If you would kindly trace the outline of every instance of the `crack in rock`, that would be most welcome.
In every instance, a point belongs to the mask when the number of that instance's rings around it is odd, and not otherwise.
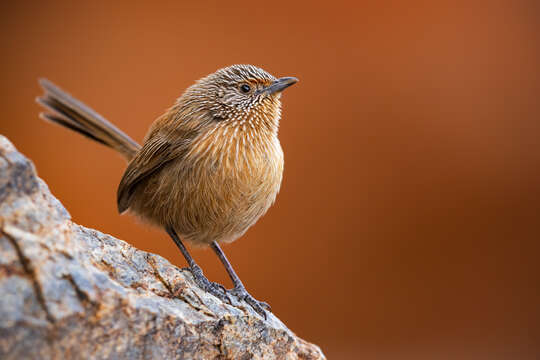
[[[22,249],[17,242],[17,240],[9,234],[3,229],[0,229],[0,231],[3,235],[12,245],[23,268],[25,273],[28,277],[32,283],[35,293],[35,295],[42,308],[45,313],[47,320],[52,324],[54,324],[55,320],[48,308],[41,285],[37,277],[36,272],[32,265],[30,260],[25,256]]]

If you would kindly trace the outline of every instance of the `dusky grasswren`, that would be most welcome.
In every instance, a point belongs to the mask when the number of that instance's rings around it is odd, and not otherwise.
[[[257,301],[248,293],[219,246],[220,242],[231,242],[243,235],[272,205],[281,186],[284,160],[278,136],[282,90],[299,81],[293,77],[276,78],[260,68],[250,65],[234,65],[219,70],[199,80],[187,89],[168,110],[153,123],[141,146],[94,111],[47,80],[39,80],[46,93],[36,101],[51,111],[40,115],[45,119],[69,128],[118,151],[130,162],[120,182],[117,194],[118,209],[121,213],[128,211],[150,223],[164,228],[176,243],[186,259],[199,287],[230,303],[229,293],[244,300],[266,319],[265,309],[270,309],[266,303]],[[188,252],[181,240],[200,245],[210,245],[220,258],[233,282],[234,288],[228,292],[223,286],[208,280]]]

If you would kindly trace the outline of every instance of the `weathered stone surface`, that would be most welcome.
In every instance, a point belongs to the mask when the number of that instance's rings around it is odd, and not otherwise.
[[[245,303],[226,304],[199,289],[195,284],[189,271],[177,268],[159,256],[138,250],[123,241],[73,223],[68,213],[59,201],[52,196],[44,182],[36,176],[33,164],[17,151],[5,137],[0,136],[0,359],[276,359],[320,359],[325,358],[319,348],[298,338],[271,313],[266,322]]]

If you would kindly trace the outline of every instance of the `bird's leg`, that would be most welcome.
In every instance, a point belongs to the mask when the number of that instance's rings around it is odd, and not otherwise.
[[[265,310],[271,311],[270,307],[267,303],[259,301],[254,298],[248,293],[239,277],[238,277],[224,253],[217,242],[213,241],[211,245],[212,248],[222,262],[234,285],[234,287],[231,291],[232,294],[236,296],[241,300],[245,300],[254,310],[266,319],[267,318]]]
[[[167,227],[166,230],[175,243],[182,253],[188,263],[190,269],[193,275],[195,281],[200,288],[205,291],[215,296],[225,302],[230,303],[230,299],[227,294],[226,289],[221,285],[217,283],[209,281],[204,275],[202,270],[196,263],[189,253],[177,234],[175,230],[171,227]]]

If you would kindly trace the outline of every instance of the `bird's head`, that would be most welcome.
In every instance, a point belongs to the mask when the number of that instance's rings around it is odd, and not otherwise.
[[[201,79],[187,89],[177,104],[183,108],[185,116],[190,113],[211,127],[240,126],[265,129],[276,133],[279,124],[281,104],[280,100],[281,92],[286,88],[296,83],[298,79],[291,77],[276,78],[264,70],[252,65],[234,65],[221,69]]]

